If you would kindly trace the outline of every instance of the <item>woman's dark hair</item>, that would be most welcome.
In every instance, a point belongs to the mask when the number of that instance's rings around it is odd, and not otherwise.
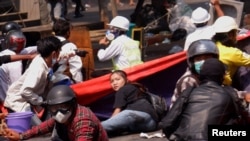
[[[110,76],[110,77],[114,74],[118,74],[123,78],[125,79],[126,83],[129,83],[133,85],[139,89],[139,91],[137,95],[138,97],[147,91],[147,88],[143,85],[140,83],[136,82],[132,82],[128,80],[126,72],[122,70],[116,70],[112,72]]]
[[[39,52],[42,57],[47,57],[54,51],[59,52],[61,48],[62,43],[61,42],[59,39],[54,36],[50,36],[43,38],[37,41],[37,48],[38,54]]]
[[[137,97],[139,97],[144,94],[146,94],[144,93],[148,91],[148,90],[143,84],[136,82],[129,82],[140,90],[139,91],[137,94]]]
[[[125,71],[121,70],[116,70],[112,72],[110,76],[110,79],[113,74],[119,74],[123,79],[124,77],[124,79],[127,83],[128,78],[127,80],[127,75]]]

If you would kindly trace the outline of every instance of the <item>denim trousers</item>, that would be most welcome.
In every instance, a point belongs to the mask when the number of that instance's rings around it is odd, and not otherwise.
[[[144,112],[132,110],[124,110],[122,111],[116,115],[106,120],[101,122],[102,125],[108,134],[123,132],[146,132],[156,130],[157,126],[156,122],[155,122],[149,114]]]

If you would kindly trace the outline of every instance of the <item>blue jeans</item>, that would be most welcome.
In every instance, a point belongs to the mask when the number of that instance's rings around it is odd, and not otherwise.
[[[123,110],[118,114],[102,122],[101,123],[104,128],[107,132],[109,134],[113,134],[123,132],[147,132],[151,131],[156,130],[157,126],[156,122],[155,122],[149,114],[144,112],[131,110]]]

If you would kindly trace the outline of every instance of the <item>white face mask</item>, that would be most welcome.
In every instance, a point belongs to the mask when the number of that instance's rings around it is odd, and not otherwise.
[[[72,114],[71,111],[69,111],[65,114],[64,114],[59,111],[58,111],[56,115],[52,117],[58,122],[61,123],[65,123],[71,115]]]
[[[114,40],[115,39],[115,35],[111,32],[110,31],[109,29],[106,33],[106,38],[110,41]]]

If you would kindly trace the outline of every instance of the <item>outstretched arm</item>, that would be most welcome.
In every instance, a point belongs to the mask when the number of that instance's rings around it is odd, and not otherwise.
[[[36,55],[37,54],[32,54],[30,55],[8,55],[0,56],[0,65],[5,64],[3,63],[8,63],[14,61],[24,60],[29,59],[33,59]]]
[[[219,0],[210,0],[211,5],[213,6],[216,12],[218,17],[224,16],[224,13],[220,6],[220,4]]]
[[[11,55],[10,57],[12,62],[13,61],[25,60],[28,59],[26,60],[32,59],[38,54],[30,54],[28,55]]]

